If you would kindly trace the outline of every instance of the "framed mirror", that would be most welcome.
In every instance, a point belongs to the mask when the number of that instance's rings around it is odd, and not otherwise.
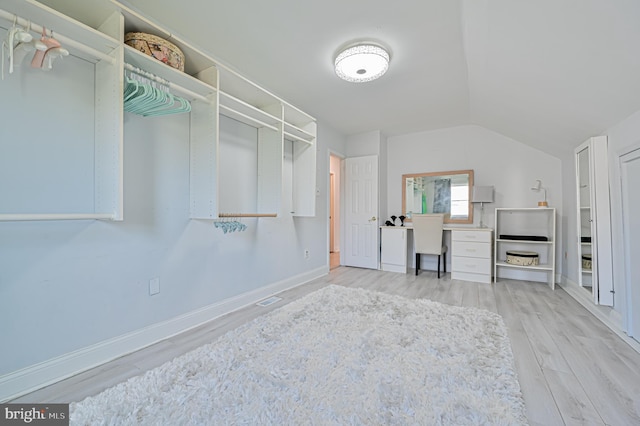
[[[473,224],[473,210],[471,202],[471,197],[473,185],[473,170],[459,170],[455,171],[436,172],[413,174],[403,174],[402,179],[402,212],[407,217],[406,221],[410,221],[413,214],[435,213],[445,213],[445,223]]]

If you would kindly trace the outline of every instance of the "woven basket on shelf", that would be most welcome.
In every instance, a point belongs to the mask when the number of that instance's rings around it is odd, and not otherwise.
[[[506,252],[507,257],[506,259],[506,263],[521,266],[534,266],[539,265],[539,254],[535,252],[529,251],[519,251],[511,250]]]
[[[184,66],[185,58],[183,52],[176,46],[170,42],[160,37],[145,33],[137,32],[130,32],[125,35],[124,42],[128,45],[145,54],[151,56],[160,61],[168,65],[181,71],[184,71]]]

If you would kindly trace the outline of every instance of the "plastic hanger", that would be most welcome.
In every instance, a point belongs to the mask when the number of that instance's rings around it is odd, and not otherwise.
[[[69,51],[61,47],[51,48],[46,50],[45,55],[43,62],[42,69],[47,70],[51,70],[53,67],[53,62],[56,58],[60,57],[69,56]]]
[[[145,116],[158,116],[189,112],[191,111],[191,105],[186,99],[172,94],[168,91],[168,87],[165,83],[153,81],[141,76],[133,71],[130,77],[125,73],[126,83],[123,94],[124,99],[123,104],[125,111]]]
[[[42,35],[40,41],[46,45],[47,49],[46,51],[37,50],[32,60],[31,65],[34,68],[43,68],[45,56],[49,50],[61,47],[60,43],[53,37],[53,31],[51,37],[47,36],[46,32],[46,28],[43,27]]]
[[[2,79],[4,79],[4,53],[5,49],[8,50],[9,66],[9,74],[13,73],[14,69],[14,50],[16,44],[24,43],[28,43],[32,41],[33,37],[29,32],[27,28],[22,28],[17,26],[17,15],[14,15],[14,20],[12,28],[8,31],[7,38],[2,44]]]
[[[132,79],[125,75],[126,79],[126,84],[124,92],[124,103],[127,104],[127,103],[131,97],[135,96],[139,89],[139,86],[137,80]]]
[[[43,42],[37,39],[33,38],[30,42],[21,42],[17,44],[14,50],[14,66],[17,67],[21,65],[27,55],[31,54],[37,50],[40,51],[47,51],[47,46]]]
[[[157,116],[190,112],[192,107],[188,101],[181,97],[169,94],[172,100],[171,104],[168,107],[164,108],[148,111],[143,115],[148,116]]]

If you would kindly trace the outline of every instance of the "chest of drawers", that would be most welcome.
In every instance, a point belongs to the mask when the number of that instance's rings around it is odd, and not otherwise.
[[[490,228],[476,228],[467,230],[457,229],[451,231],[451,279],[454,279],[487,283],[492,283],[492,252],[493,230]]]

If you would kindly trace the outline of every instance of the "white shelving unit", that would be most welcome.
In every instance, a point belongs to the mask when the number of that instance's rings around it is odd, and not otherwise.
[[[96,203],[92,211],[49,212],[39,207],[37,212],[0,211],[0,220],[25,220],[98,219],[123,220],[123,92],[125,63],[170,81],[170,89],[191,102],[189,137],[190,141],[190,217],[194,219],[215,219],[228,213],[218,200],[220,176],[219,162],[227,160],[219,157],[219,114],[258,128],[257,212],[240,212],[246,217],[276,216],[282,212],[283,174],[283,154],[285,138],[293,143],[292,216],[315,216],[316,170],[316,124],[315,119],[257,85],[141,14],[116,0],[99,0],[89,7],[77,7],[70,2],[61,0],[4,0],[0,6],[0,28],[9,29],[15,15],[19,16],[18,24],[25,26],[29,20],[34,33],[41,30],[38,24],[55,29],[55,36],[73,55],[95,65],[95,120],[94,193],[88,197]],[[151,33],[168,40],[180,48],[185,56],[185,71],[181,72],[124,44],[124,34],[131,31]]]
[[[555,252],[556,230],[556,213],[555,208],[497,208],[495,217],[494,270],[495,282],[499,278],[509,274],[508,270],[532,272],[532,276],[525,279],[537,280],[538,275],[546,274],[546,281],[553,290],[555,286]],[[533,251],[539,253],[539,265],[525,266],[514,265],[506,262],[506,254],[508,250]],[[533,237],[545,237],[546,241],[541,241],[531,238],[527,239],[528,236]]]

